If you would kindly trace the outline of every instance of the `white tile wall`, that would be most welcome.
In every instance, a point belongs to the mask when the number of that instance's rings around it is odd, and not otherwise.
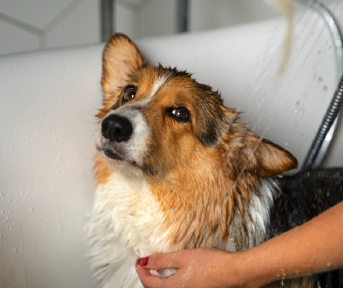
[[[218,28],[226,26],[230,26],[249,22],[263,20],[279,16],[280,15],[263,1],[249,0],[218,0],[214,1],[202,0],[191,0],[190,15],[190,31],[198,31]]]
[[[1,16],[0,18],[0,54],[12,53],[31,50],[35,50],[39,49],[39,37],[36,35],[26,31],[18,27],[1,20]]]
[[[4,54],[41,49],[78,45],[91,44],[100,42],[100,0],[0,0],[0,55]],[[117,32],[122,32],[134,39],[174,34],[176,25],[175,21],[176,15],[176,0],[116,0],[114,25]],[[279,15],[261,0],[190,0],[190,19],[189,28],[191,32],[212,29],[266,19]],[[321,0],[327,5],[335,0]]]
[[[138,8],[136,6],[124,5],[116,4],[115,9],[114,26],[116,31],[125,34],[131,38],[134,39],[138,38],[135,29],[136,25],[137,27],[138,20],[136,15],[137,11]]]
[[[95,43],[99,43],[99,12],[98,1],[90,0],[61,0],[57,1],[53,0],[0,0],[0,54],[4,54],[56,47]]]
[[[89,44],[98,43],[100,38],[99,9],[98,1],[90,0],[77,0],[79,1],[74,1],[76,5],[73,9],[68,10],[68,12],[60,21],[56,21],[56,23],[47,33],[47,47],[58,47]]]
[[[5,14],[19,20],[23,22],[34,26],[40,29],[44,29],[50,22],[52,20],[60,14],[73,0],[60,0],[56,1],[52,0],[0,0],[0,11]]]
[[[176,16],[176,0],[154,0],[147,4],[143,9],[139,10],[137,14],[139,20],[139,24],[136,31],[138,32],[137,35],[138,38],[149,37],[155,36],[170,35],[175,33],[176,25],[175,20]]]

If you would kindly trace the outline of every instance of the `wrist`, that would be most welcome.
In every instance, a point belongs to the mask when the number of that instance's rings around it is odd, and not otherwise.
[[[279,279],[281,280],[281,275],[278,276],[277,272],[273,270],[274,266],[266,253],[258,246],[253,248],[235,253],[230,253],[234,258],[236,262],[233,273],[237,279],[239,279],[240,283],[236,283],[241,287],[260,287],[264,285],[268,284]],[[228,263],[226,267],[230,267],[230,263]]]

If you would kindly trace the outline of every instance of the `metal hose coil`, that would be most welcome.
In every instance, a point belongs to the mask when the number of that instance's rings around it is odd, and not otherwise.
[[[318,154],[324,140],[331,127],[340,111],[342,105],[343,99],[343,74],[337,88],[331,101],[329,108],[326,113],[319,129],[313,142],[310,150],[307,156],[303,166],[304,169],[308,168],[312,166]]]
[[[339,84],[324,118],[313,142],[306,158],[304,162],[303,169],[315,166],[319,166],[323,160],[329,147],[331,140],[336,128],[338,115],[339,115],[342,99],[342,95],[339,91],[342,86],[342,78],[340,78]],[[315,0],[298,0],[298,2],[308,5],[313,9],[317,11],[324,20],[329,30],[332,37],[335,49],[337,69],[337,77],[340,77],[343,73],[343,47],[342,34],[339,28],[339,23],[328,9],[321,3]]]

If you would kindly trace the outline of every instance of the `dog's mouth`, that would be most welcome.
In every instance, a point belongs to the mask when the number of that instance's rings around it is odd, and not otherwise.
[[[120,161],[124,161],[125,159],[115,151],[111,149],[106,148],[104,149],[100,149],[100,151],[102,151],[106,156],[107,157],[111,159]]]
[[[107,161],[109,165],[119,168],[120,167],[124,164],[125,167],[130,167],[141,170],[144,174],[149,175],[155,175],[159,172],[158,171],[157,169],[151,168],[144,166],[140,165],[136,162],[135,161],[131,161],[121,153],[115,149],[106,145],[102,146],[97,146],[97,150],[101,153],[103,158]],[[125,166],[128,165],[130,166]]]
[[[128,160],[128,159],[118,151],[114,149],[111,147],[103,147],[99,146],[101,147],[97,147],[98,151],[102,153],[105,157],[115,161],[116,162],[125,162],[132,165],[136,167],[138,167],[138,164],[137,166],[136,162]]]

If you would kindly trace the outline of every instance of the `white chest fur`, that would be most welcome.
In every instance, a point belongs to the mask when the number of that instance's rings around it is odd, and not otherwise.
[[[103,280],[104,287],[142,287],[137,276],[134,265],[137,258],[146,256],[158,252],[166,252],[170,251],[167,239],[168,231],[163,225],[164,215],[160,205],[154,198],[146,181],[142,178],[124,176],[116,172],[105,185],[99,186],[96,192],[95,202],[89,227],[89,235],[91,247],[92,266],[99,278]],[[259,195],[251,194],[249,209],[250,217],[246,212],[244,216],[249,239],[249,246],[251,247],[263,241],[266,227],[269,221],[269,211],[273,201],[273,195],[277,189],[272,182],[262,180],[259,189]],[[227,250],[235,250],[228,246]]]
[[[149,255],[158,252],[168,252],[168,244],[164,239],[167,233],[166,229],[162,228],[163,214],[160,205],[155,200],[145,180],[134,177],[129,178],[119,173],[114,173],[106,184],[99,186],[96,192],[95,201],[89,228],[89,233],[91,245],[92,266],[107,285],[117,284],[112,287],[118,287],[119,282],[128,281],[120,278],[127,278],[138,279],[132,274],[135,274],[134,262],[137,258]]]

